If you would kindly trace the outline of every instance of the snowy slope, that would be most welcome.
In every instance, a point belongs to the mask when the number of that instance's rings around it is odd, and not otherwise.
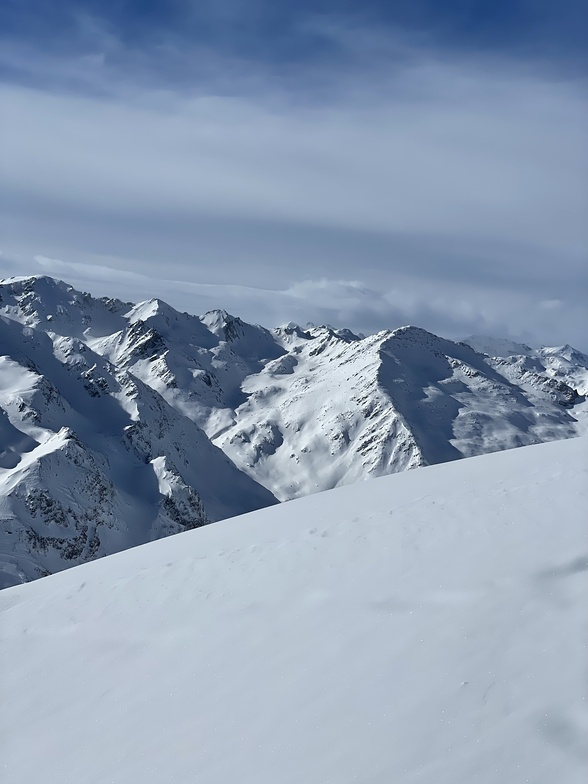
[[[242,387],[248,396],[235,412],[235,423],[213,440],[242,468],[284,500],[374,476],[503,449],[576,435],[578,424],[573,410],[580,397],[567,385],[539,373],[489,360],[465,345],[446,340],[413,326],[357,339],[343,339],[328,328],[282,332],[283,344],[291,346],[289,353],[265,365],[263,371],[245,380]]]
[[[476,350],[489,356],[487,361],[499,371],[511,379],[526,380],[538,377],[551,379],[552,383],[562,383],[574,389],[580,397],[575,401],[573,414],[578,424],[575,428],[579,434],[588,433],[588,361],[588,356],[567,344],[562,346],[545,346],[535,349],[520,343],[483,336],[471,336],[463,341]]]
[[[325,326],[302,328],[293,324],[271,331],[218,310],[199,316],[179,312],[157,298],[136,304],[105,298],[98,299],[51,278],[36,277],[0,281],[0,564],[0,586],[33,577],[187,528],[318,491],[412,468],[524,445],[572,437],[588,429],[588,358],[569,347],[537,350],[480,337],[484,347],[497,346],[506,356],[491,357],[413,326],[364,337]]]
[[[451,784],[474,781],[480,784],[581,784],[588,762],[585,663],[588,581],[588,441],[579,438],[429,467],[316,495],[175,536],[1,593],[3,781],[7,784],[105,784],[172,784],[241,782],[245,784],[391,784]]]
[[[113,366],[76,338],[55,337],[0,316],[0,503],[0,587],[28,580],[110,553],[276,502],[269,492],[241,473],[195,424],[179,414],[153,390],[128,373]]]
[[[562,346],[544,347],[534,349],[526,345],[502,339],[491,338],[482,336],[472,336],[463,340],[477,351],[496,358],[510,358],[511,362],[522,364],[527,360],[527,365],[534,368],[538,372],[552,378],[562,380],[576,389],[580,395],[588,395],[588,356],[567,344]],[[529,359],[535,361],[529,363]]]
[[[556,380],[543,368],[531,373],[527,367],[503,366],[469,349],[412,326],[361,338],[346,330],[336,331],[328,327],[301,328],[293,325],[270,332],[262,327],[247,324],[223,311],[213,311],[200,318],[177,313],[164,303],[153,301],[139,305],[130,312],[131,326],[111,337],[92,343],[93,348],[130,371],[160,393],[177,410],[197,423],[237,466],[282,500],[417,466],[578,434],[573,408],[580,402],[576,389],[565,383],[566,373]]]

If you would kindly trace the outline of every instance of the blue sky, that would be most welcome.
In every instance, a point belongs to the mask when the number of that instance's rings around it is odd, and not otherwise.
[[[187,45],[210,45],[221,53],[275,62],[299,62],[314,58],[321,60],[334,53],[325,48],[325,41],[313,26],[317,18],[336,19],[352,27],[401,29],[408,33],[431,36],[437,45],[474,50],[487,49],[525,54],[581,58],[585,49],[586,5],[580,0],[443,0],[361,0],[299,0],[295,2],[278,2],[274,0],[136,0],[98,0],[47,2],[43,0],[7,0],[2,9],[2,27],[7,37],[33,42],[47,48],[67,42],[82,51],[91,42],[91,36],[84,37],[82,18],[92,19],[129,47],[151,48],[171,37],[184,40]]]
[[[138,299],[157,295],[192,313],[219,306],[269,325],[291,320],[328,322],[366,331],[412,322],[454,338],[479,331],[541,342],[586,344],[587,230],[586,6],[583,2],[541,0],[478,2],[472,0],[379,2],[228,0],[212,2],[57,2],[9,0],[0,6],[1,200],[0,274],[50,273],[91,291]]]

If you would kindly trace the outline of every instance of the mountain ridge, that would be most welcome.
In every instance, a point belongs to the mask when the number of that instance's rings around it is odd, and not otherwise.
[[[199,316],[179,312],[158,298],[135,304],[80,292],[63,282],[42,276],[0,281],[0,430],[6,444],[0,450],[0,548],[6,584],[51,572],[95,556],[280,501],[403,470],[534,443],[572,437],[585,430],[588,357],[570,347],[533,349],[518,343],[524,354],[513,354],[509,342],[476,337],[457,343],[411,325],[364,336],[334,327],[290,324],[269,331],[218,309]],[[84,484],[84,471],[110,500],[101,514],[99,501]],[[476,350],[482,343],[507,355],[493,357]],[[52,444],[51,458],[36,449]],[[43,458],[39,471],[29,462]],[[43,466],[50,462],[56,481]],[[74,498],[69,484],[79,488]]]

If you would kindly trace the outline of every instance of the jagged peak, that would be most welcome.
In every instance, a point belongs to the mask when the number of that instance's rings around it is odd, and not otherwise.
[[[268,336],[271,336],[271,332],[266,328],[258,324],[247,322],[237,316],[231,314],[225,310],[221,309],[215,309],[206,312],[205,314],[199,317],[201,322],[212,332],[221,338],[230,341],[242,336],[247,332],[251,333],[254,332]]]
[[[345,328],[338,328],[334,330],[337,337],[338,337],[346,342],[354,342],[362,340],[362,336],[353,332],[352,330]]]
[[[152,298],[147,300],[134,304],[125,315],[131,324],[137,321],[145,321],[158,315],[168,319],[176,319],[178,314],[174,308],[164,301],[158,298]]]
[[[561,356],[568,360],[583,361],[588,361],[588,356],[579,350],[567,343],[560,346],[543,346],[538,350],[541,355],[546,356]]]
[[[286,324],[277,327],[272,331],[279,336],[295,336],[304,339],[309,339],[311,336],[309,332],[298,324],[292,321],[291,321]]]
[[[16,276],[0,279],[0,286],[8,288],[16,295],[28,293],[34,291],[40,293],[45,293],[49,290],[58,290],[64,293],[71,293],[82,294],[69,284],[61,280],[47,275],[39,274],[40,275]]]
[[[230,342],[235,340],[242,335],[243,330],[246,325],[239,317],[236,317],[222,309],[214,309],[206,312],[200,319],[203,324],[215,335],[219,338]]]
[[[440,340],[440,337],[420,327],[412,325],[406,325],[394,329],[390,333],[392,337],[415,339],[433,340]]]
[[[444,353],[454,353],[458,344],[452,342],[422,328],[412,325],[407,325],[391,330],[383,330],[372,337],[383,348],[390,350],[405,349],[409,348],[411,352],[417,348]],[[475,353],[470,347],[464,345],[462,349]]]
[[[437,351],[450,356],[456,357],[463,361],[472,362],[477,356],[479,360],[483,360],[483,353],[468,343],[463,341],[455,341],[435,334],[423,328],[412,325],[406,325],[388,332],[389,341],[393,343],[400,340],[404,343],[409,343],[420,346],[427,349]]]
[[[214,326],[218,325],[222,326],[232,322],[241,322],[241,319],[231,314],[227,311],[219,308],[220,309],[211,309],[200,316],[200,320],[208,326]]]
[[[28,276],[15,276],[0,280],[0,303],[2,299],[1,288],[7,290],[14,299],[17,307],[25,307],[38,314],[41,319],[45,318],[51,321],[59,310],[62,316],[67,309],[74,308],[81,310],[97,308],[103,308],[115,313],[129,307],[131,303],[125,303],[118,299],[106,297],[95,297],[88,292],[79,290],[62,280],[46,275],[32,275]]]
[[[0,285],[13,285],[40,282],[45,282],[54,285],[60,285],[67,288],[72,288],[70,284],[68,284],[61,280],[44,274],[30,274],[32,275],[16,276],[10,276],[0,279]]]
[[[126,304],[116,298],[102,297],[98,298],[87,292],[76,288],[63,280],[46,275],[16,276],[0,279],[0,287],[9,288],[15,297],[35,292],[38,296],[46,296],[51,293],[67,297],[68,304],[76,304],[85,306],[89,304],[98,302],[103,304],[108,303]]]
[[[330,325],[325,324],[323,325],[313,325],[308,328],[308,332],[314,337],[325,337],[329,338],[336,337],[335,331],[333,329]]]
[[[334,339],[349,343],[363,339],[350,330],[345,328],[336,328],[329,324],[324,324],[322,325],[314,325],[307,327],[306,331],[300,336],[307,336],[318,338]]]

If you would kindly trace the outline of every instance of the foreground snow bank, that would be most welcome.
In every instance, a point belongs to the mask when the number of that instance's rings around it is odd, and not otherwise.
[[[573,784],[584,780],[586,761],[585,665],[587,573],[588,442],[584,438],[531,447],[418,470],[324,493],[159,541],[0,594],[2,647],[4,782],[102,784],[201,782],[205,784],[290,784],[493,783]]]

